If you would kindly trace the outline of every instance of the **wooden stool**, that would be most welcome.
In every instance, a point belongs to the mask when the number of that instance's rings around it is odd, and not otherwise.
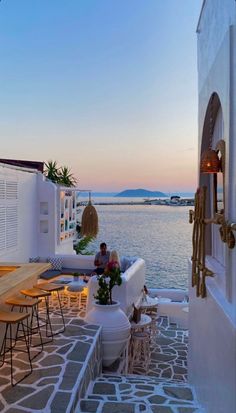
[[[84,286],[79,284],[80,283],[72,282],[67,287],[67,291],[66,289],[68,299],[67,306],[68,309],[70,309],[72,305],[72,303],[77,305],[79,310],[81,307],[81,299],[82,293],[84,289]],[[72,298],[76,299],[72,301],[71,298],[74,299]]]
[[[147,309],[143,312],[146,314],[151,317],[150,332],[151,338],[155,338],[158,332],[158,327],[157,323],[158,319],[158,314],[157,309],[156,307],[152,307],[149,309]]]
[[[43,291],[45,291],[51,293],[55,293],[57,297],[57,301],[59,306],[59,313],[54,311],[54,314],[58,314],[61,316],[63,327],[62,329],[52,334],[56,335],[65,331],[65,324],[63,311],[60,296],[59,291],[63,291],[64,289],[64,285],[52,283],[41,283],[36,286],[33,287],[36,288],[37,288]]]
[[[32,289],[27,289],[19,291],[24,295],[24,296],[32,298],[40,299],[44,299],[45,307],[46,315],[45,313],[45,318],[42,318],[40,315],[38,319],[44,323],[39,326],[41,327],[46,326],[46,337],[50,337],[52,339],[43,342],[44,345],[53,341],[53,336],[54,336],[50,318],[50,316],[49,297],[51,296],[51,292],[49,292],[43,291],[37,288],[30,288]],[[50,332],[48,335],[48,328],[49,327]]]
[[[30,346],[35,347],[40,345],[41,346],[41,350],[36,354],[35,353],[34,357],[30,359],[32,360],[40,354],[43,349],[43,343],[39,320],[38,307],[39,303],[43,300],[35,298],[29,298],[31,299],[16,296],[10,297],[4,303],[11,306],[11,310],[12,312],[15,307],[19,308],[20,313],[24,312],[24,311],[30,315],[31,315],[30,320],[30,325],[27,317],[27,325],[28,333],[30,337]],[[32,345],[32,337],[34,334],[38,334],[40,339],[40,343],[36,345],[36,344]],[[36,322],[36,326],[34,326],[34,319]]]
[[[132,374],[135,367],[144,367],[146,373],[150,362],[150,335],[146,332],[136,332],[132,334],[131,338],[130,359],[129,372]]]
[[[1,362],[0,367],[2,367],[4,363],[9,363],[11,372],[11,385],[14,386],[19,383],[31,374],[32,370],[32,366],[29,348],[29,337],[25,328],[23,321],[29,318],[29,314],[16,313],[12,312],[0,311],[0,323],[5,323],[6,327],[2,344],[0,351],[0,357],[2,358]],[[28,354],[28,358],[30,369],[22,378],[14,382],[13,371],[13,349],[18,351],[23,352]],[[17,341],[24,341],[25,343],[26,351],[20,348],[16,348]],[[12,325],[16,325],[16,333],[14,339],[13,336]],[[6,354],[10,351],[10,361],[6,361]],[[18,338],[18,332],[20,331],[20,327],[23,334]]]

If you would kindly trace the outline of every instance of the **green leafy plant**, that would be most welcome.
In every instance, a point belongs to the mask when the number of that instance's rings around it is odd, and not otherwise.
[[[58,166],[56,161],[49,160],[48,162],[45,162],[45,166],[44,175],[53,182],[67,187],[74,187],[76,184],[76,179],[69,168],[70,167],[64,166],[60,167]]]
[[[105,270],[103,275],[99,276],[98,277],[98,283],[99,287],[97,291],[97,295],[93,297],[98,300],[99,304],[104,305],[110,305],[113,303],[112,298],[112,290],[115,285],[116,285],[120,286],[122,284],[122,280],[120,267],[117,261],[113,261],[109,262]]]
[[[81,255],[92,255],[95,253],[92,251],[88,251],[87,249],[90,243],[94,241],[94,237],[88,236],[87,236],[78,240],[77,244],[74,247],[75,252],[76,250],[76,254]]]
[[[48,162],[45,162],[45,166],[44,175],[50,180],[55,183],[58,183],[59,177],[59,168],[56,161],[49,160]]]
[[[76,184],[76,180],[74,176],[71,172],[69,168],[66,166],[64,166],[59,169],[59,178],[58,183],[68,187],[74,187]]]

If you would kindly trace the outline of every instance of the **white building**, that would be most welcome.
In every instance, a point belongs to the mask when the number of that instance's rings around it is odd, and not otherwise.
[[[213,273],[213,277],[206,277],[206,298],[196,297],[196,288],[190,287],[190,314],[189,323],[190,335],[189,358],[189,378],[196,389],[198,398],[209,413],[231,413],[236,411],[236,248],[229,248],[227,241],[230,234],[236,236],[233,225],[236,221],[236,26],[236,5],[235,0],[205,0],[203,4],[197,29],[198,47],[199,133],[199,166],[202,153],[209,145],[212,137],[212,148],[218,151],[223,160],[223,172],[214,175],[210,174],[199,174],[199,186],[207,185],[207,217],[215,218],[219,222],[207,225],[206,238],[206,265]]]
[[[73,240],[76,234],[76,191],[70,188],[63,188],[46,179],[42,173],[36,169],[37,163],[31,166],[29,162],[22,162],[21,165],[16,160],[15,164],[10,164],[0,162],[0,261],[28,262],[30,257],[45,257],[54,256],[57,254],[74,254],[73,247]]]

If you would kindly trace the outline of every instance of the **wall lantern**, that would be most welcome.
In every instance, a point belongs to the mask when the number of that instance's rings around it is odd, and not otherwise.
[[[200,167],[200,172],[202,173],[206,173],[211,174],[218,173],[220,170],[220,160],[218,156],[217,152],[209,147],[208,149],[204,151],[201,158]]]
[[[213,104],[214,94],[213,94],[210,101],[210,107],[209,134],[210,138],[209,139],[209,147],[203,152],[201,156],[200,167],[200,173],[213,174],[220,172],[221,169],[220,160],[216,151],[212,149],[213,129]]]

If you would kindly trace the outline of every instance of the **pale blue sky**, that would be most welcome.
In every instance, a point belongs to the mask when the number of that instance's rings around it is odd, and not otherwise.
[[[71,166],[79,181],[79,187],[89,187],[95,190],[120,190],[128,187],[167,190],[194,190],[196,183],[197,135],[197,101],[196,28],[202,0],[3,0],[0,4],[0,119],[1,157],[38,160],[56,159],[59,163]]]

